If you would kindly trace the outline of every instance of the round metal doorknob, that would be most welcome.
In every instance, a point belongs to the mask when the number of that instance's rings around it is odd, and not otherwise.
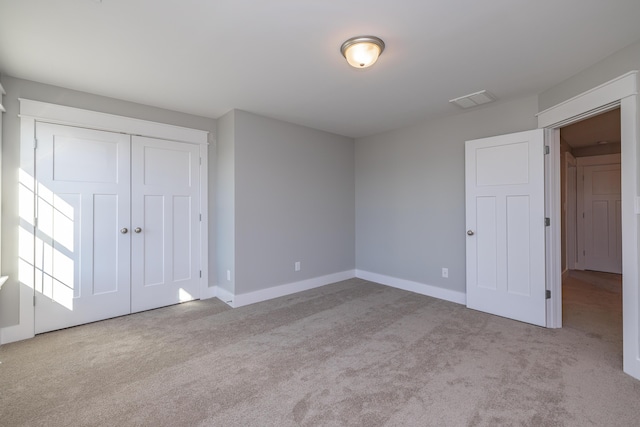
[[[142,229],[140,227],[136,227],[134,230],[135,233],[141,233]]]
[[[128,229],[127,228],[123,228],[119,231],[123,234],[127,234],[128,233]]]
[[[472,236],[474,235],[474,232],[472,230],[468,230],[467,233],[467,235]]]

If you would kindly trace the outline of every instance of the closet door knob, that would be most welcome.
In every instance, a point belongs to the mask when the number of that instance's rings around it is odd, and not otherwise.
[[[467,233],[467,235],[472,236],[474,235],[474,232],[472,230],[468,230]]]
[[[127,234],[128,233],[128,229],[125,227],[126,228],[123,228],[119,231],[123,234]]]
[[[136,227],[134,230],[135,233],[141,233],[142,229],[140,227]]]

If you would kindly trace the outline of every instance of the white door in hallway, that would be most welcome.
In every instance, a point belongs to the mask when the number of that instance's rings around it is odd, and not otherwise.
[[[120,232],[129,227],[130,203],[130,136],[121,134],[37,122],[36,129],[37,144],[36,155],[36,212],[37,222],[35,242],[35,334],[130,313],[130,234]],[[21,232],[27,232],[25,221],[31,221],[25,211]]]
[[[620,164],[586,166],[583,168],[584,180],[584,237],[585,241],[584,250],[584,269],[621,274],[622,270],[621,197],[621,169]]]
[[[542,129],[475,140],[467,141],[465,149],[466,225],[466,240],[467,307],[509,318],[542,326],[546,324],[544,181],[544,134]]]
[[[200,194],[199,169],[200,168],[199,145],[134,136],[132,147],[132,312],[145,310],[199,298],[200,262],[199,256],[200,236],[199,230]]]

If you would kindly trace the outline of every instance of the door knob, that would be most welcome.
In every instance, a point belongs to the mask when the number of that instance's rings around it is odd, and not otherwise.
[[[134,230],[135,233],[141,233],[142,229],[140,227],[136,227]]]
[[[119,231],[123,234],[127,234],[128,233],[128,229],[125,227],[126,228],[123,228]]]
[[[468,230],[467,233],[467,235],[472,236],[474,235],[474,232],[472,230]]]

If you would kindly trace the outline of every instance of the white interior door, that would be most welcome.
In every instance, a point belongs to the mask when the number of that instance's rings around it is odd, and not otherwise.
[[[566,250],[564,255],[566,260],[566,268],[570,270],[575,269],[578,262],[577,233],[577,173],[576,160],[568,151],[565,155],[565,170],[566,178],[565,197],[563,210],[565,214],[565,232]]]
[[[35,334],[130,313],[130,233],[120,233],[121,229],[129,227],[130,203],[130,136],[121,134],[37,122],[36,128],[37,146],[36,152],[37,220],[35,247],[36,262],[35,269]]]
[[[132,238],[132,312],[145,310],[199,298],[200,263],[199,259],[199,169],[200,165],[199,146],[191,144],[134,136],[132,146],[132,227],[134,232]]]
[[[501,316],[542,326],[546,326],[544,182],[544,136],[542,128],[530,131],[475,140],[466,142],[466,214],[467,236],[466,254],[467,288],[467,307]]]
[[[621,213],[621,171],[620,164],[603,165],[585,166],[583,170],[584,176],[584,237],[585,241],[584,254],[584,269],[622,274]]]

